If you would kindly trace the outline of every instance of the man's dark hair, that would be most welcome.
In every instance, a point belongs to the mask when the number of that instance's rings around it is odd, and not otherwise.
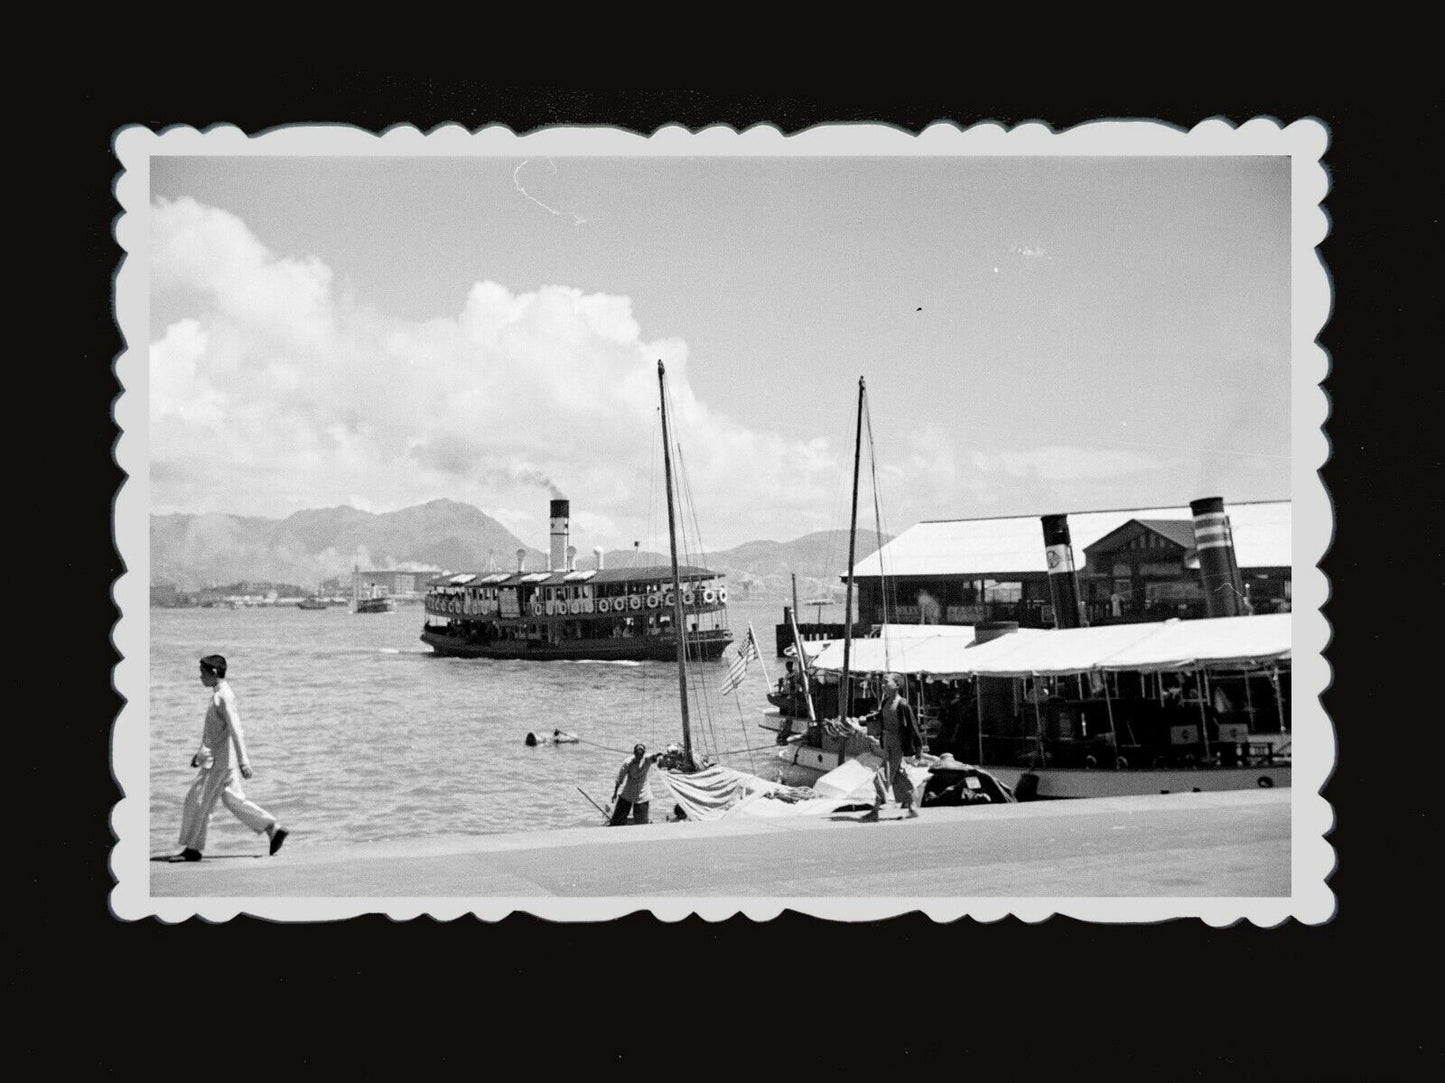
[[[225,678],[227,671],[227,661],[222,655],[214,654],[200,658],[200,664],[202,668],[220,678]]]

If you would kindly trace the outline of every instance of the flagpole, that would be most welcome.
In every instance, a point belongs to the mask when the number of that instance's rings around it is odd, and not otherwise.
[[[767,687],[772,688],[771,678],[760,650],[757,650],[757,640],[750,620],[748,624],[749,637],[753,644],[756,653],[764,674]]]
[[[720,690],[720,695],[729,695],[742,683],[752,657],[757,657],[761,663],[761,656],[750,626],[748,635],[740,645],[727,673],[723,679]]]

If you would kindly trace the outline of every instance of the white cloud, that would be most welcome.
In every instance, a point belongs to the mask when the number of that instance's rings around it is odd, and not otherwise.
[[[1015,478],[1044,477],[1056,482],[1090,481],[1105,480],[1156,469],[1163,465],[1155,456],[1124,450],[1048,445],[1024,451],[975,452],[971,457],[973,468],[985,473]]]
[[[415,322],[386,316],[337,291],[331,268],[315,258],[276,255],[229,213],[182,198],[152,205],[153,289],[176,316],[151,347],[153,499],[155,510],[280,515],[302,508],[344,504],[387,511],[443,496],[475,504],[540,548],[550,492],[571,499],[578,549],[652,543],[649,524],[666,529],[660,479],[656,360],[667,364],[675,430],[705,543],[714,548],[788,532],[779,525],[825,518],[842,461],[830,443],[750,429],[697,397],[688,380],[688,347],[677,338],[646,340],[628,298],[555,285],[516,295],[498,282],[477,281],[450,317]],[[936,450],[918,452],[923,462],[937,462]]]

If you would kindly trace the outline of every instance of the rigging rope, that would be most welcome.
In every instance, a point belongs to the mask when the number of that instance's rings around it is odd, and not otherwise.
[[[871,411],[867,408],[866,391],[863,403],[865,428],[867,435],[870,473],[875,519],[875,538],[877,545],[876,553],[879,560],[880,600],[882,605],[883,629],[881,636],[883,640],[885,669],[892,670],[888,630],[888,581],[884,564],[882,538],[882,517],[878,479],[876,449],[871,422]]]

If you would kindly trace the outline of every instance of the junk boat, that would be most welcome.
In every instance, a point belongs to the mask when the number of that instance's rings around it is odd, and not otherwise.
[[[576,548],[569,545],[570,501],[556,498],[550,502],[551,540],[548,569],[528,572],[525,567],[525,550],[518,550],[516,572],[461,573],[431,581],[425,599],[425,624],[420,638],[438,654],[448,657],[553,660],[671,660],[677,656],[676,622],[683,620],[689,657],[715,661],[731,641],[726,612],[728,593],[722,575],[698,566],[679,566],[675,579],[672,566],[604,568],[601,549],[594,550],[596,567],[583,570],[576,569]]]

